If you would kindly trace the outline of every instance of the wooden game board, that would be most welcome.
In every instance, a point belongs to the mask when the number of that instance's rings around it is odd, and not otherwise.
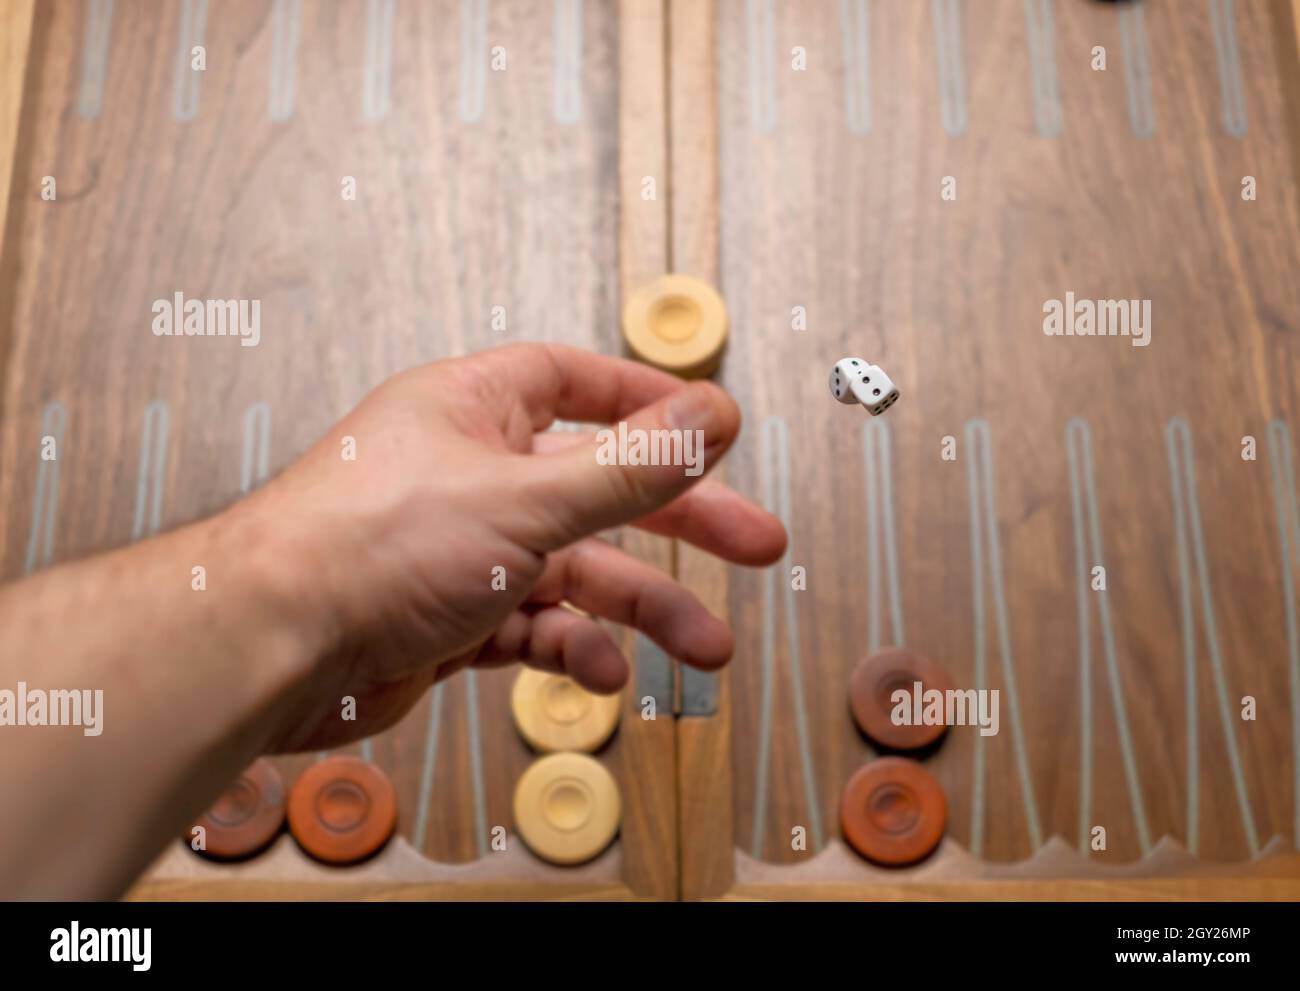
[[[622,545],[678,574],[737,627],[739,652],[728,674],[699,677],[629,639],[638,668],[618,734],[599,756],[620,782],[626,815],[619,841],[578,869],[542,865],[517,842],[491,853],[488,830],[509,823],[512,785],[533,758],[509,722],[510,671],[456,677],[360,753],[388,771],[399,791],[400,836],[367,865],[333,870],[307,859],[287,836],[250,863],[216,867],[176,845],[132,892],[141,898],[942,897],[1300,897],[1300,660],[1288,515],[1294,513],[1295,335],[1300,318],[1296,11],[1284,0],[1146,0],[1139,9],[1082,0],[638,0],[222,1],[30,0],[5,6],[4,71],[22,78],[21,99],[0,98],[0,190],[11,186],[0,261],[2,577],[119,544],[218,508],[291,460],[369,389],[400,368],[513,340],[555,340],[617,354],[620,298],[663,271],[684,271],[718,285],[730,308],[731,344],[718,377],[741,401],[747,426],[724,470],[729,481],[787,517],[790,555],[767,573],[725,568],[685,547],[625,532]],[[902,872],[870,867],[836,839],[840,789],[872,752],[847,715],[847,675],[867,649],[898,640],[932,654],[961,684],[1002,690],[1002,731],[988,740],[958,728],[926,762],[948,796],[949,836],[930,861]],[[262,300],[263,343],[159,340],[149,332],[150,302],[174,293]],[[1044,336],[1041,306],[1065,295],[1152,300],[1152,342]],[[826,396],[826,372],[844,354],[860,354],[890,370],[903,400],[877,421]],[[61,433],[59,469],[38,471],[37,442]],[[209,53],[199,85],[177,65],[193,43]],[[642,721],[637,700],[648,691],[679,716]],[[1106,852],[1079,849],[1093,825],[1106,826]],[[1094,564],[1106,566],[1106,593],[1085,587]],[[314,755],[278,759],[290,780]],[[1243,694],[1257,699],[1258,719],[1237,719]],[[789,591],[792,567],[806,568],[807,591]],[[1106,46],[1107,71],[1090,68],[1093,45]],[[57,178],[58,200],[41,200],[42,177]],[[491,71],[493,46],[505,49],[507,71]]]
[[[752,45],[718,45],[721,282],[736,332],[721,379],[741,400],[751,429],[728,470],[742,490],[767,493],[792,529],[789,558],[771,574],[725,572],[683,550],[679,563],[715,594],[722,580],[742,646],[714,714],[682,719],[684,894],[784,897],[1294,897],[1299,890],[1295,653],[1286,636],[1295,610],[1276,523],[1294,499],[1279,458],[1294,423],[1299,298],[1294,141],[1294,33],[1284,5],[1150,3],[1126,9],[1091,3],[786,5],[719,0],[717,32]],[[872,752],[846,716],[846,678],[864,651],[890,641],[916,646],[947,665],[959,684],[1002,690],[1002,732],[990,739],[956,728],[928,762],[950,805],[946,845],[925,865],[898,873],[869,867],[836,840],[840,789]],[[1121,338],[1046,337],[1042,304],[1071,290],[1082,296],[1151,299],[1156,322],[1147,348]],[[865,354],[892,374],[903,400],[878,422],[813,397],[841,354]],[[1181,484],[1181,511],[1171,489],[1170,451],[1194,457],[1195,489]],[[793,45],[826,54],[804,73],[783,70]],[[1107,567],[1107,627],[1088,579],[1097,563]],[[1245,175],[1273,189],[1271,208],[1241,199]],[[1095,824],[1107,829],[1105,853],[1081,847]],[[1110,53],[1108,72],[1094,72],[1088,58],[1097,43]],[[1258,721],[1238,719],[1243,694],[1259,700]],[[807,568],[807,592],[788,591],[792,566]],[[1054,58],[1043,58],[1044,10],[1054,31]],[[1258,439],[1258,461],[1242,461],[1243,436]],[[790,330],[795,306],[807,308],[807,331]],[[790,848],[796,825],[808,831],[807,852]],[[718,774],[731,776],[728,798],[714,802]],[[956,177],[957,199],[940,198],[942,177]],[[1180,543],[1177,514],[1200,516]],[[1216,8],[1234,19],[1216,34],[1209,16]],[[697,750],[714,762],[693,781]],[[1093,551],[1089,512],[1097,516],[1100,554]],[[942,459],[943,438],[952,437],[957,459]],[[1081,643],[1081,602],[1091,631]]]

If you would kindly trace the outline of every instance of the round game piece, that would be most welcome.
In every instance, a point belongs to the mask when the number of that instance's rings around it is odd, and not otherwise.
[[[892,694],[899,689],[907,690],[909,699],[914,697],[915,683],[920,681],[923,693],[932,689],[945,692],[953,688],[953,683],[943,668],[918,651],[900,647],[888,647],[868,656],[858,663],[849,681],[850,705],[854,720],[862,731],[873,741],[889,750],[908,751],[921,749],[935,742],[946,732],[947,726],[942,723],[936,725],[918,724],[896,725],[891,717],[896,704],[891,701]],[[915,714],[914,703],[909,703],[909,717]]]
[[[196,852],[213,859],[230,860],[250,857],[266,848],[280,831],[286,816],[285,790],[281,776],[272,764],[260,757],[229,785],[213,805],[196,820],[184,839],[192,850],[195,837],[193,827],[202,827],[205,848]]]
[[[595,752],[610,738],[620,720],[621,694],[598,695],[585,690],[569,677],[525,668],[517,676],[511,693],[511,710],[518,733],[535,749],[543,752],[562,751]]]
[[[902,756],[875,759],[857,771],[846,786],[841,802],[841,827],[845,840],[863,856],[882,865],[901,866],[915,863],[925,858],[939,845],[945,829],[946,803],[940,784],[918,763]]]
[[[333,864],[349,864],[365,859],[381,849],[395,831],[397,812],[395,791],[387,776],[377,766],[353,756],[337,755],[320,760],[305,771],[290,790],[288,806],[288,820],[291,833],[306,852],[317,859]]]
[[[513,803],[515,825],[524,842],[540,858],[559,865],[575,865],[594,858],[610,844],[618,832],[621,819],[621,801],[617,785],[611,774],[595,759],[584,754],[566,752],[548,755],[537,760],[521,776],[516,786]]]
[[[628,346],[638,359],[667,371],[689,378],[707,376],[717,368],[728,335],[728,318],[724,302],[714,288],[700,279],[678,274],[666,274],[635,290],[625,303],[623,314],[623,333]]]

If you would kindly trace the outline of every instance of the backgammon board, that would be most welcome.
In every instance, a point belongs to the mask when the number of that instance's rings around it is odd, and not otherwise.
[[[544,862],[516,838],[511,795],[537,758],[511,717],[512,669],[463,673],[435,688],[397,728],[346,751],[382,769],[396,790],[398,833],[374,858],[350,868],[319,864],[285,834],[251,860],[216,864],[175,843],[131,891],[136,898],[1300,898],[1300,519],[1294,466],[1300,319],[1300,72],[1296,9],[1284,0],[148,0],[16,0],[6,5],[0,175],[8,190],[0,271],[3,413],[0,429],[0,562],[5,580],[174,526],[227,504],[291,461],[378,382],[419,363],[530,339],[623,354],[622,302],[665,272],[714,285],[727,305],[728,346],[714,377],[741,403],[746,427],[720,474],[785,520],[790,548],[772,569],[729,568],[688,547],[628,530],[613,539],[678,576],[736,628],[738,652],[723,674],[696,673],[629,635],[634,671],[615,734],[594,755],[618,783],[622,830],[605,852],[574,867]],[[841,798],[851,777],[880,754],[850,716],[849,682],[859,660],[892,644],[925,653],[960,687],[999,694],[997,733],[956,725],[920,760],[947,803],[945,838],[920,864],[890,868],[865,861],[841,837]],[[152,304],[176,297],[260,300],[259,344],[151,334]],[[826,374],[847,354],[886,368],[901,399],[879,418],[830,397]],[[323,755],[274,758],[289,783]],[[51,435],[62,450],[56,463],[38,456]]]

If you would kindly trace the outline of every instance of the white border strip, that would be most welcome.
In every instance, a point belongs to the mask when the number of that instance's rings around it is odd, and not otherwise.
[[[887,424],[879,417],[864,421],[862,437],[866,494],[868,585],[867,605],[868,625],[867,639],[869,652],[883,647],[879,584],[879,552],[883,544],[886,566],[893,644],[901,646],[905,641],[898,568],[892,490],[892,458],[890,432]]]
[[[567,126],[576,124],[581,117],[582,99],[582,66],[584,9],[583,0],[554,0],[554,25],[555,47],[553,108],[556,122]]]
[[[142,421],[136,503],[132,534],[133,541],[156,534],[160,529],[170,425],[169,409],[165,402],[155,401],[147,405]]]
[[[97,119],[102,111],[104,88],[109,57],[113,8],[113,0],[86,0],[86,21],[83,50],[81,84],[79,92],[78,114],[85,119]]]
[[[969,123],[965,89],[963,58],[962,32],[959,0],[930,0],[936,45],[941,120],[946,133],[952,138],[964,133]]]
[[[389,113],[391,102],[393,29],[395,0],[369,0],[367,15],[367,27],[365,57],[363,73],[363,113],[366,120],[373,121],[383,120]]]
[[[1156,123],[1151,84],[1149,49],[1146,27],[1144,5],[1140,3],[1124,3],[1118,12],[1123,51],[1127,101],[1132,130],[1139,138],[1150,138],[1155,134]]]
[[[1225,132],[1234,137],[1241,138],[1247,134],[1248,122],[1239,49],[1237,38],[1234,0],[1208,0],[1210,17],[1213,28],[1221,99],[1221,119]]]
[[[1194,631],[1190,609],[1192,602],[1187,547],[1190,530],[1192,556],[1195,563],[1202,616],[1227,752],[1244,830],[1252,859],[1259,854],[1259,841],[1238,746],[1219,639],[1198,502],[1193,448],[1190,427],[1181,417],[1172,417],[1167,424],[1165,434],[1177,531],[1185,662],[1191,662],[1186,670],[1189,736],[1188,788],[1189,798],[1188,849],[1196,854],[1199,777],[1195,756],[1196,697],[1195,692],[1195,650]]]
[[[846,119],[850,132],[856,135],[864,135],[870,132],[872,120],[868,0],[840,0],[840,16],[843,45]]]
[[[965,424],[965,441],[968,452],[968,481],[972,534],[972,580],[975,630],[976,688],[988,688],[985,655],[986,630],[982,594],[984,548],[979,535],[983,527],[983,544],[987,545],[989,567],[988,572],[1002,661],[1004,690],[1007,697],[1014,752],[1021,782],[1022,798],[1031,846],[1035,850],[1042,846],[1042,834],[1020,714],[1014,662],[1012,655],[993,483],[995,473],[988,423],[981,418],[974,418]],[[978,857],[982,846],[984,802],[984,767],[983,736],[976,739],[971,853]]]
[[[1293,738],[1293,801],[1294,805],[1293,842],[1300,846],[1300,623],[1297,616],[1293,563],[1300,554],[1300,518],[1293,460],[1293,447],[1289,428],[1283,420],[1275,419],[1268,424],[1268,435],[1277,521],[1291,687],[1291,707]]]
[[[795,593],[789,581],[792,550],[788,547],[780,565],[763,572],[764,590],[762,672],[762,688],[753,831],[750,848],[757,859],[762,856],[770,758],[772,713],[775,676],[775,584],[778,571],[782,575],[794,713],[803,781],[814,852],[824,847],[825,837],[816,781],[804,690]],[[760,435],[765,507],[778,516],[789,531],[791,518],[790,476],[788,428],[783,417],[771,416],[764,421]]]
[[[464,672],[466,680],[467,735],[469,748],[470,766],[476,833],[475,840],[477,853],[480,858],[488,853],[488,832],[480,721],[477,672],[471,668]]]
[[[173,117],[179,121],[191,121],[198,115],[202,73],[191,68],[191,48],[203,45],[207,18],[208,0],[180,0],[181,4],[173,92]]]
[[[269,475],[269,453],[272,416],[270,406],[265,402],[255,402],[245,410],[243,443],[241,463],[241,493],[248,494],[254,487],[263,483]]]
[[[757,131],[771,133],[777,124],[775,9],[774,0],[747,0],[747,31],[749,66],[749,82],[752,123]]]
[[[463,123],[476,123],[482,120],[485,104],[487,63],[488,59],[487,30],[489,18],[489,0],[460,0],[460,67],[459,116]]]
[[[24,569],[25,574],[50,565],[53,559],[54,534],[59,502],[59,462],[63,453],[63,440],[66,421],[66,408],[58,400],[47,403],[43,410],[38,447],[34,497]],[[54,440],[54,460],[47,461],[40,455],[47,435]]]
[[[444,684],[440,682],[433,687],[430,712],[421,771],[417,803],[416,818],[411,837],[412,844],[423,853],[427,845],[428,813],[437,758]]]
[[[1025,15],[1031,67],[1031,81],[1036,125],[1039,135],[1049,138],[1059,137],[1063,128],[1058,76],[1055,55],[1055,38],[1052,0],[1024,0]]]
[[[1091,686],[1089,582],[1091,567],[1104,566],[1100,517],[1098,509],[1090,427],[1085,420],[1075,417],[1066,424],[1066,438],[1077,567],[1077,601],[1079,638],[1081,718],[1081,754],[1079,848],[1084,857],[1090,854],[1092,764],[1092,697]],[[1115,713],[1125,777],[1143,856],[1151,851],[1151,841],[1119,669],[1108,592],[1096,592],[1103,650]]]
[[[300,34],[301,14],[301,0],[274,0],[272,15],[272,46],[268,96],[268,114],[271,121],[282,124],[293,116],[295,96],[296,62]]]

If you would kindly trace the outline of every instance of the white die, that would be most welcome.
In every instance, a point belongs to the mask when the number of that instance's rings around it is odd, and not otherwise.
[[[858,379],[869,366],[865,360],[857,358],[848,357],[842,359],[834,365],[829,377],[829,385],[833,396],[841,403],[851,404],[858,401],[851,389],[851,384]]]
[[[886,373],[878,366],[870,364],[863,359],[849,357],[837,362],[830,374],[829,383],[832,394],[840,403],[861,403],[873,415],[879,415],[895,403],[899,395],[898,390]]]

